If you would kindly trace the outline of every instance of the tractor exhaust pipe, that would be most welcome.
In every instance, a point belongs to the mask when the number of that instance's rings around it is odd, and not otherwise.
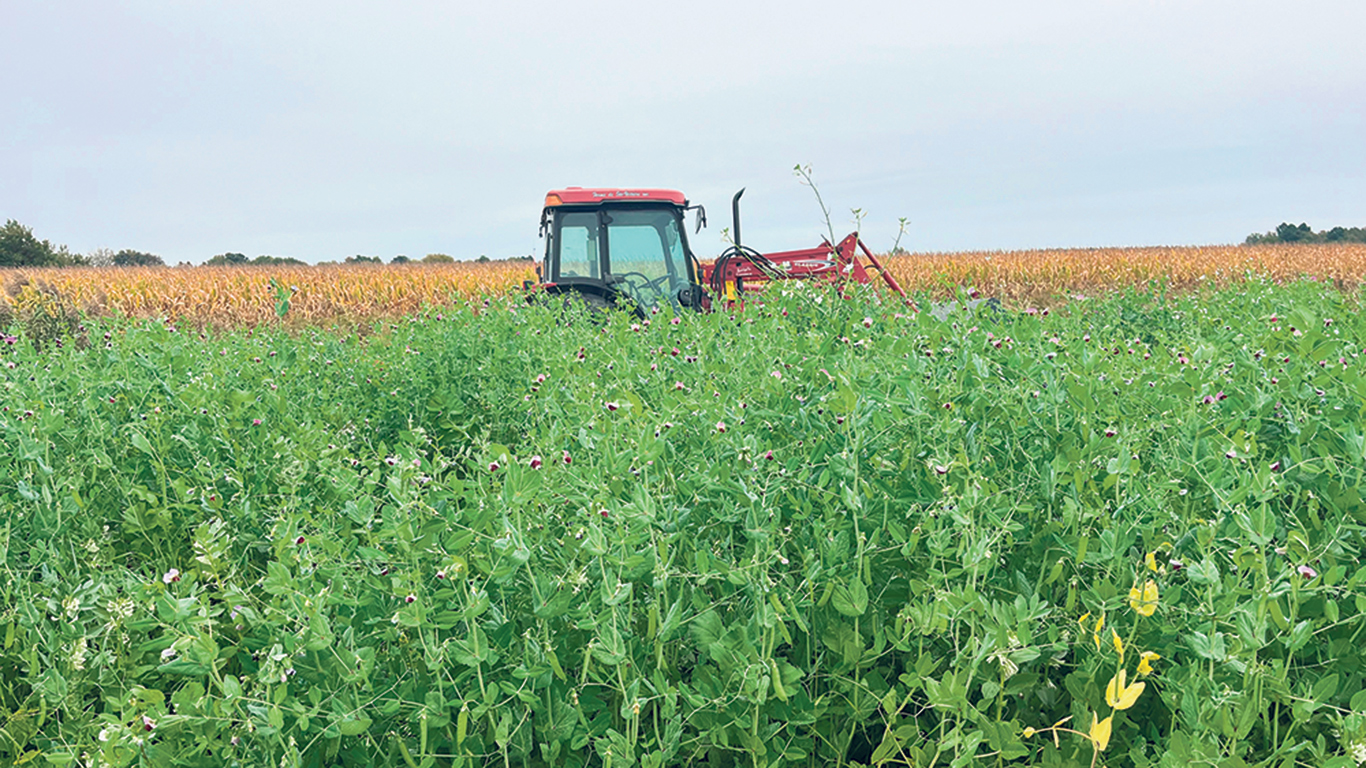
[[[734,195],[732,202],[733,226],[733,243],[738,249],[742,244],[740,229],[739,200],[745,191],[744,187]]]

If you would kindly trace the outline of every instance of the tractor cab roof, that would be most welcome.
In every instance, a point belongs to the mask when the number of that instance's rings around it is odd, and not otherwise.
[[[683,206],[687,206],[687,201],[683,193],[675,190],[660,189],[593,188],[570,187],[562,189],[552,190],[545,197],[545,207],[550,208],[565,205],[593,205],[605,203],[660,202]]]

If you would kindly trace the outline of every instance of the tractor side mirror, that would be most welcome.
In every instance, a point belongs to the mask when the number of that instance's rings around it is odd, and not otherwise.
[[[695,233],[700,233],[700,230],[707,225],[707,221],[705,209],[702,205],[697,205],[695,206],[689,206],[689,210],[695,209],[697,212]]]

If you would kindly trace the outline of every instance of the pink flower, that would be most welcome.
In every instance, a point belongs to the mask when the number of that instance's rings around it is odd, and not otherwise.
[[[769,449],[766,453],[764,457],[765,459],[770,461],[774,459],[773,451]]]
[[[1112,428],[1108,428],[1110,429],[1106,429],[1104,433],[1106,438],[1112,438],[1117,435],[1117,431]]]
[[[301,535],[296,538],[294,543],[298,546],[302,546],[305,542],[305,537]]]
[[[619,409],[619,404],[613,401],[609,401],[604,403],[604,406],[609,412],[613,412]]]
[[[564,450],[562,454],[562,460],[565,465],[570,465],[572,462],[571,454],[568,450]]]
[[[155,728],[155,721],[151,718],[146,715],[142,715],[142,721],[144,730],[150,732]]]
[[[1305,579],[1312,579],[1317,577],[1318,575],[1317,571],[1309,565],[1301,565],[1297,567],[1297,573]]]
[[[681,321],[679,317],[675,317],[670,320],[672,325],[679,325]]]
[[[496,461],[490,462],[489,467],[489,472],[496,472],[500,467],[499,463]]]
[[[934,471],[939,475],[945,475],[949,470],[948,466],[940,465],[934,465]]]
[[[865,317],[862,322],[865,328],[871,328],[873,324],[873,321],[871,317]]]
[[[533,470],[542,468],[542,458],[538,455],[533,455],[529,461],[529,465]]]
[[[179,570],[175,568],[171,568],[163,575],[162,579],[165,584],[170,584],[181,580],[181,574]]]
[[[416,599],[415,595],[410,593],[404,599],[406,604],[412,604]]]
[[[726,432],[726,424],[722,421],[718,421],[715,426],[716,431],[722,433]]]
[[[258,426],[262,423],[261,419],[257,418],[255,418],[252,422],[253,426]]]
[[[680,391],[685,389],[685,385],[680,381],[675,383],[675,389]]]

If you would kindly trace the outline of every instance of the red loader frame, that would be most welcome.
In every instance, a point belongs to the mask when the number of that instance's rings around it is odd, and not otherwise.
[[[860,239],[857,232],[851,233],[833,247],[827,239],[815,248],[763,254],[740,244],[739,199],[743,193],[743,188],[733,198],[733,225],[735,245],[728,249],[712,263],[702,263],[703,283],[710,288],[712,299],[729,303],[739,301],[745,292],[760,293],[767,282],[777,280],[825,280],[839,286],[842,294],[844,284],[849,281],[870,285],[878,275],[888,288],[906,300],[905,292],[893,276]]]

